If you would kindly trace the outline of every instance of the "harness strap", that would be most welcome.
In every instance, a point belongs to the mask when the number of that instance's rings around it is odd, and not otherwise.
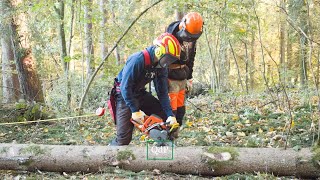
[[[144,57],[145,67],[147,67],[151,66],[151,61],[149,52],[146,50],[141,51],[143,52]]]

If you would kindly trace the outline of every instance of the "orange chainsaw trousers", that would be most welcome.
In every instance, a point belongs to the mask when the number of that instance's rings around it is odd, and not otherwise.
[[[172,110],[176,117],[177,121],[180,125],[182,125],[182,121],[185,114],[185,96],[186,88],[185,90],[186,84],[186,80],[176,80],[168,79],[169,91],[169,96]]]

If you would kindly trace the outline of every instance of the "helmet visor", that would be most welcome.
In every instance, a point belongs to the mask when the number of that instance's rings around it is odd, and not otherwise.
[[[175,62],[176,60],[180,60],[178,58],[170,54],[166,54],[164,55],[160,58],[156,67],[157,68],[166,68],[171,64]]]
[[[202,32],[201,32],[197,34],[192,34],[188,32],[188,31],[183,28],[184,29],[179,30],[177,33],[178,36],[184,41],[189,42],[193,42],[195,41],[201,36]]]

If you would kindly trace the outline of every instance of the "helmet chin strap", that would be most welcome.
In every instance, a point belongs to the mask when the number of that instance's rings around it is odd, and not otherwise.
[[[161,59],[157,61],[154,67],[157,68],[165,68],[161,65],[160,61]]]

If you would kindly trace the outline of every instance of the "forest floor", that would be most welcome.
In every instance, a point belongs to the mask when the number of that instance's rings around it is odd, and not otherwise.
[[[275,93],[267,93],[248,95],[227,93],[222,95],[201,95],[187,100],[187,110],[186,119],[180,129],[179,139],[175,142],[177,146],[222,146],[245,147],[265,147],[284,148],[285,146],[298,150],[303,147],[310,147],[318,143],[318,124],[319,118],[318,111],[318,97],[309,92],[307,93],[302,93],[298,91],[291,91],[287,96],[281,92]],[[89,117],[76,119],[72,118],[57,121],[36,123],[7,125],[0,121],[0,142],[5,143],[19,143],[78,145],[108,145],[115,135],[115,127],[108,115],[101,117]],[[111,172],[103,172],[87,174],[79,173],[72,173],[32,172],[0,171],[0,179],[222,179],[297,179],[294,177],[280,177],[270,174],[254,173],[256,174],[237,174],[221,177],[203,177],[192,175],[182,175],[166,173],[157,173],[145,171],[137,173],[123,170],[116,168]],[[135,131],[132,143],[137,146],[145,146],[146,138],[142,133]]]

